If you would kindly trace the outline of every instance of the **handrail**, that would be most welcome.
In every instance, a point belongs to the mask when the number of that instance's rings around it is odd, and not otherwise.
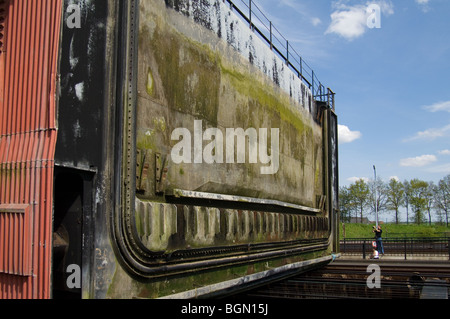
[[[238,3],[237,0],[225,0],[229,3],[231,10],[235,10],[241,17],[258,36],[270,46],[271,50],[275,52],[286,64],[309,88],[312,92],[314,100],[324,102],[335,111],[335,94],[331,89],[324,86],[317,77],[314,71],[295,50],[289,42],[265,15],[253,0],[240,0]],[[239,4],[243,5],[240,8]],[[248,14],[244,13],[245,10]]]
[[[421,237],[419,238],[390,238],[382,240],[384,249],[387,254],[392,256],[399,255],[403,255],[405,260],[410,256],[416,255],[425,256],[439,256],[443,257],[448,256],[450,261],[450,238],[446,237]],[[354,238],[350,239],[340,239],[340,249],[341,253],[351,255],[357,255],[362,254],[363,260],[373,249],[372,243],[376,240],[373,238]]]
[[[450,238],[448,237],[430,237],[421,236],[417,237],[383,237],[382,240],[386,242],[389,241],[389,242],[404,241],[405,239],[411,241],[446,241],[450,240]],[[371,241],[375,240],[375,237],[362,237],[360,238],[341,238],[340,241],[352,242]]]

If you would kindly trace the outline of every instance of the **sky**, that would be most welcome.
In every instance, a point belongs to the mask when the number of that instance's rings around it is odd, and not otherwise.
[[[342,0],[253,0],[256,4],[314,71],[323,85],[332,89],[336,94],[336,111],[339,123],[339,174],[340,186],[346,186],[358,179],[373,180],[376,166],[376,176],[387,182],[393,177],[401,181],[417,178],[429,182],[437,182],[450,173],[450,0],[376,0],[372,1]],[[367,11],[370,7],[380,11]]]

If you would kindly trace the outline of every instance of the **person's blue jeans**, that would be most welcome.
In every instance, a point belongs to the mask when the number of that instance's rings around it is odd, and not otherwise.
[[[380,237],[378,238],[376,238],[377,248],[377,250],[379,253],[384,255],[384,249],[382,241],[382,238]]]

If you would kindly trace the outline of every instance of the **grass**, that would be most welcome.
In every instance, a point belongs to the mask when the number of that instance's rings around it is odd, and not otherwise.
[[[433,225],[423,224],[419,225],[413,224],[405,225],[407,224],[392,224],[389,223],[381,225],[383,231],[382,236],[384,238],[404,237],[408,238],[413,237],[450,237],[450,228],[443,225],[431,224]],[[345,238],[349,239],[352,238],[374,238],[372,231],[373,224],[369,224],[345,223]],[[341,222],[340,227],[340,239],[344,238],[343,224]]]

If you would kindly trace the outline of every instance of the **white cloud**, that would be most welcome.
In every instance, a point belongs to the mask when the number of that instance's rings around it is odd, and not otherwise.
[[[416,3],[421,7],[422,11],[426,13],[427,12],[429,11],[429,6],[430,0],[415,0]]]
[[[391,176],[390,178],[389,176],[389,181],[393,179],[397,181],[398,183],[400,180],[401,179],[397,176]]]
[[[430,111],[433,112],[443,111],[450,112],[450,101],[446,101],[444,102],[439,102],[432,105],[426,106],[423,108]]]
[[[302,17],[310,19],[310,21],[313,26],[317,26],[323,22],[318,17],[314,17],[310,18],[312,14],[309,11],[307,6],[303,3],[299,1],[295,0],[280,0],[280,4],[286,6],[292,10],[293,10],[298,13]]]
[[[311,19],[311,23],[315,26],[316,26],[322,23],[322,22],[319,18],[315,17]]]
[[[386,15],[390,15],[394,14],[394,7],[393,3],[389,0],[382,0],[380,1],[371,1],[367,2],[367,5],[372,4],[378,4],[380,7],[381,8],[381,12]]]
[[[437,161],[437,159],[435,155],[423,155],[418,157],[408,158],[400,160],[400,166],[407,167],[422,167],[430,164]]]
[[[350,183],[354,183],[362,179],[363,180],[366,182],[369,182],[370,179],[366,177],[351,177],[346,180],[350,182]]]
[[[336,11],[331,14],[332,21],[330,25],[326,31],[326,34],[333,33],[337,34],[349,40],[352,40],[364,34],[366,27],[367,21],[365,7],[361,6],[357,6],[355,7],[351,7],[341,11]]]
[[[347,126],[343,125],[338,125],[338,135],[339,143],[350,143],[362,137],[362,134],[358,131],[351,131]]]
[[[440,128],[431,128],[424,131],[417,132],[413,137],[408,138],[404,140],[405,142],[409,141],[420,140],[433,140],[437,138],[445,137],[450,135],[450,124]],[[424,109],[431,112],[437,112],[442,111],[450,113],[450,101],[446,101],[444,102],[440,102],[430,105],[422,107]]]
[[[382,13],[386,15],[390,15],[394,13],[392,2],[385,0],[373,1],[367,3],[367,5],[360,5],[348,6],[342,0],[334,3],[335,10],[331,15],[331,23],[325,33],[326,34],[334,33],[343,37],[349,40],[352,40],[363,35],[368,27],[368,20],[370,13],[366,12],[370,4],[375,4],[379,6]]]
[[[423,131],[416,133],[416,135],[410,138],[404,140],[404,141],[425,140],[433,140],[437,138],[444,137],[448,135],[450,131],[450,124],[441,128],[433,128]]]
[[[440,155],[450,155],[450,150],[446,149],[447,150],[442,150],[438,152]]]

